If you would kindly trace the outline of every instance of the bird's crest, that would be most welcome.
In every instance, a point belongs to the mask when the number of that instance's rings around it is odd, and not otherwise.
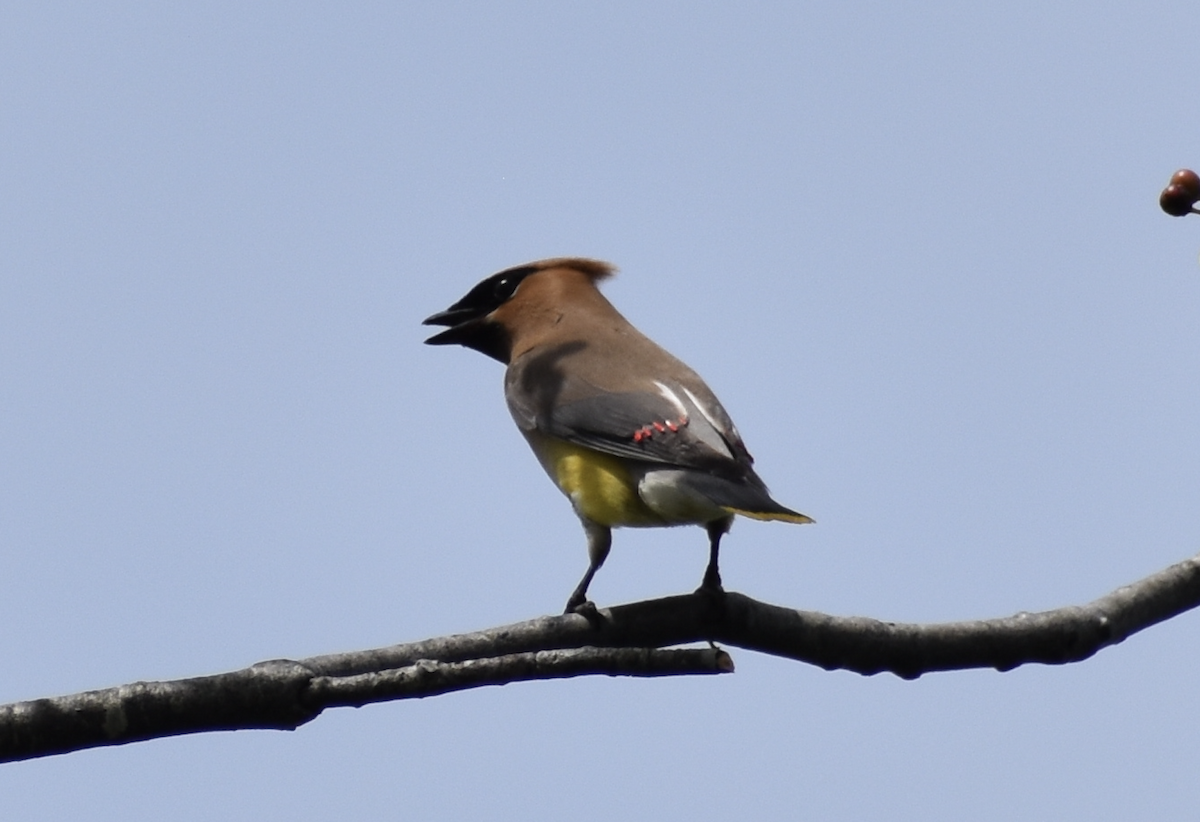
[[[565,258],[552,258],[521,266],[516,268],[535,268],[540,271],[555,268],[568,268],[578,271],[586,276],[594,283],[613,276],[618,269],[611,264],[603,261],[587,258],[563,257]]]

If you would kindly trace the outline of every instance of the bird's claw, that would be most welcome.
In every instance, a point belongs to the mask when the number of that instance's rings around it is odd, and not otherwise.
[[[603,617],[594,602],[586,599],[578,603],[569,602],[563,614],[576,614],[582,616],[595,628],[599,628],[603,621]]]

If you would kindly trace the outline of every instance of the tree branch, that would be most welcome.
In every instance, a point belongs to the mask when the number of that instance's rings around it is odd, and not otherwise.
[[[319,673],[304,661],[272,660],[230,673],[164,682],[142,682],[68,696],[0,705],[0,762],[32,758],[89,748],[206,731],[257,729],[291,730],[317,717],[325,708],[363,705],[386,700],[431,696],[480,686],[598,674],[642,677],[733,672],[732,659],[720,649],[692,649],[602,648],[584,647],[576,649],[535,651],[448,662],[422,658],[404,666],[342,676]]]
[[[1200,554],[1085,605],[995,619],[924,625],[884,622],[864,617],[839,617],[770,605],[733,592],[718,596],[702,592],[618,606],[590,613],[545,617],[492,629],[359,652],[320,656],[298,661],[275,660],[226,674],[165,682],[141,682],[109,689],[0,706],[0,762],[194,732],[258,728],[293,729],[332,707],[427,696],[488,685],[585,675],[640,676],[728,673],[734,669],[729,655],[715,648],[695,650],[662,648],[697,641],[720,642],[816,665],[828,670],[843,669],[867,675],[886,671],[911,680],[927,672],[988,667],[1003,671],[1028,663],[1060,664],[1083,660],[1137,632],[1200,605],[1200,559]]]

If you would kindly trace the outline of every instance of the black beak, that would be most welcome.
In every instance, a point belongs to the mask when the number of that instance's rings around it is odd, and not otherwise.
[[[498,325],[487,320],[490,311],[476,307],[454,305],[425,319],[422,324],[448,326],[444,330],[423,341],[430,345],[459,345],[476,350],[503,363],[508,364],[510,345],[507,333]]]
[[[477,333],[482,316],[478,310],[473,308],[452,306],[448,309],[434,314],[424,320],[422,324],[448,326],[446,330],[432,336],[425,340],[426,344],[435,345],[464,344]]]
[[[454,326],[471,319],[478,318],[478,311],[468,308],[452,307],[448,309],[434,314],[424,320],[422,324],[429,325]]]
[[[473,347],[472,343],[479,335],[480,323],[472,321],[451,327],[426,339],[424,344],[435,345],[448,345],[455,344]]]

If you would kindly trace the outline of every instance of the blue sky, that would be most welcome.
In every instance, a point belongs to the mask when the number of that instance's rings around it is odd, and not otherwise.
[[[813,527],[739,521],[724,545],[722,569],[728,588],[792,607],[907,621],[950,621],[1083,603],[1198,550],[1200,219],[1172,220],[1157,209],[1157,194],[1177,166],[1199,166],[1197,84],[1190,48],[1200,17],[1194,2],[1141,4],[841,4],[828,10],[794,4],[7,4],[0,12],[0,664],[0,702],[239,668],[263,659],[352,650],[507,623],[558,610],[586,565],[583,536],[569,506],[543,474],[504,409],[500,366],[469,350],[426,348],[420,321],[499,268],[553,255],[595,256],[622,268],[605,292],[633,322],[704,375],[737,422],[777,499],[817,518]],[[171,739],[0,767],[0,794],[11,819],[326,818],[398,813],[428,820],[486,817],[843,819],[1184,818],[1196,809],[1195,615],[1185,615],[1076,666],[930,675],[914,682],[829,672],[735,650],[736,676],[683,680],[535,683],[330,713],[294,733],[246,732]],[[621,531],[590,593],[601,605],[690,591],[707,559],[702,531]]]

